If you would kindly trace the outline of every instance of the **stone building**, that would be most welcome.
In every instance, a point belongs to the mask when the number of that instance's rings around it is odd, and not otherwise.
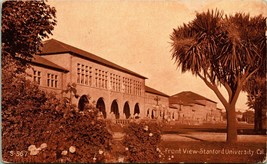
[[[34,60],[31,62],[32,68],[27,70],[32,76],[32,80],[36,82],[43,89],[49,92],[54,92],[59,97],[64,97],[69,100],[71,104],[76,104],[79,110],[83,110],[85,102],[93,102],[99,108],[105,118],[120,120],[132,118],[165,119],[180,121],[184,123],[198,123],[220,121],[221,117],[220,110],[217,110],[215,102],[192,92],[184,92],[171,96],[171,97],[157,90],[145,85],[146,77],[122,67],[93,54],[56,40],[52,39],[45,41],[40,54],[34,56]],[[72,90],[76,92],[65,92]]]
[[[170,102],[170,106],[175,107],[177,108],[178,116],[177,121],[188,124],[194,124],[211,123],[215,123],[223,121],[222,119],[221,110],[217,108],[217,104],[216,102],[190,91],[186,91],[170,96],[169,100]]]
[[[141,117],[145,116],[145,81],[146,77],[129,70],[90,53],[53,39],[45,41],[41,53],[35,56],[35,58],[32,62],[33,68],[27,71],[33,75],[33,80],[40,85],[40,87],[46,90],[55,92],[62,97],[68,97],[72,103],[77,105],[80,110],[83,110],[84,105],[83,104],[89,101],[95,102],[96,106],[101,110],[105,118],[126,119],[134,115]],[[66,88],[75,88],[77,91],[76,97],[73,93],[63,93],[61,92],[68,89]]]
[[[147,86],[145,86],[145,102],[146,118],[153,119],[161,119],[170,115],[169,110],[169,96],[157,90]]]

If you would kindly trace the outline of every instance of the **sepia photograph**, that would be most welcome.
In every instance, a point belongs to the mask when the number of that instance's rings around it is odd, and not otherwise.
[[[262,0],[4,0],[1,4],[1,128],[1,161],[5,163],[266,163],[266,114],[267,110],[266,97],[266,74],[267,0]]]

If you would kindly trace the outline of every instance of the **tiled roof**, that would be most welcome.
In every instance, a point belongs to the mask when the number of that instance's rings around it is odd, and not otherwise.
[[[181,92],[177,94],[170,96],[169,100],[170,102],[170,104],[176,104],[187,105],[196,104],[205,106],[206,105],[197,101],[198,100],[206,100],[214,103],[218,103],[207,98],[193,92],[189,91],[183,91],[185,92]]]
[[[38,55],[34,55],[33,60],[30,62],[36,65],[40,65],[50,68],[58,70],[65,72],[68,72],[68,70],[48,60]]]
[[[150,93],[155,94],[166,97],[170,97],[168,95],[161,92],[150,87],[146,86],[145,87],[145,92],[146,92]]]
[[[111,62],[93,54],[77,48],[59,41],[54,39],[49,39],[51,40],[44,41],[44,45],[41,51],[40,55],[58,54],[65,53],[70,53],[77,56],[81,57],[106,66],[111,68],[116,69],[120,71],[128,73],[135,76],[140,77],[144,79],[148,79],[147,78],[141,75],[129,70]]]

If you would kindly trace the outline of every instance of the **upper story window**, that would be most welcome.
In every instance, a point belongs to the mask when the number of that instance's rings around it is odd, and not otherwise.
[[[47,85],[48,87],[52,87],[57,88],[58,86],[58,75],[53,74],[49,73],[47,75]]]
[[[81,79],[81,64],[79,63],[77,63],[77,83],[80,83]]]
[[[133,79],[123,77],[123,82],[124,92],[130,94],[134,94],[133,87],[133,81],[135,80],[131,80]]]
[[[112,73],[110,73],[110,89],[114,91],[120,91],[120,84],[121,86],[120,80],[120,76]]]
[[[132,89],[132,93],[135,95],[141,95],[141,82],[134,80],[130,80],[130,84]]]
[[[82,63],[81,68],[81,82],[80,80],[81,84],[85,84],[85,68],[83,67],[85,67]]]
[[[36,70],[34,70],[33,73],[33,81],[38,82],[36,83],[40,85],[41,83],[41,72]]]
[[[92,83],[92,67],[87,66],[89,65],[80,64],[82,63],[77,63],[77,83],[80,84],[91,85]]]

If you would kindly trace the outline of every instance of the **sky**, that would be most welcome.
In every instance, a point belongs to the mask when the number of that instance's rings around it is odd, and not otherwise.
[[[182,91],[193,91],[219,103],[217,107],[224,109],[222,105],[212,90],[209,89],[201,79],[194,76],[189,72],[182,74],[180,70],[171,58],[171,43],[170,36],[175,28],[194,19],[197,12],[207,11],[209,9],[216,9],[223,10],[225,14],[233,14],[237,12],[249,13],[252,16],[260,14],[267,16],[267,1],[259,0],[166,0],[71,0],[51,0],[47,3],[56,8],[57,24],[53,32],[53,36],[50,37],[92,53],[135,72],[148,78],[145,85],[156,89],[171,96]],[[236,106],[237,110],[247,110],[246,102],[247,98],[245,93],[241,93]],[[221,89],[222,93],[227,97],[226,91]]]

